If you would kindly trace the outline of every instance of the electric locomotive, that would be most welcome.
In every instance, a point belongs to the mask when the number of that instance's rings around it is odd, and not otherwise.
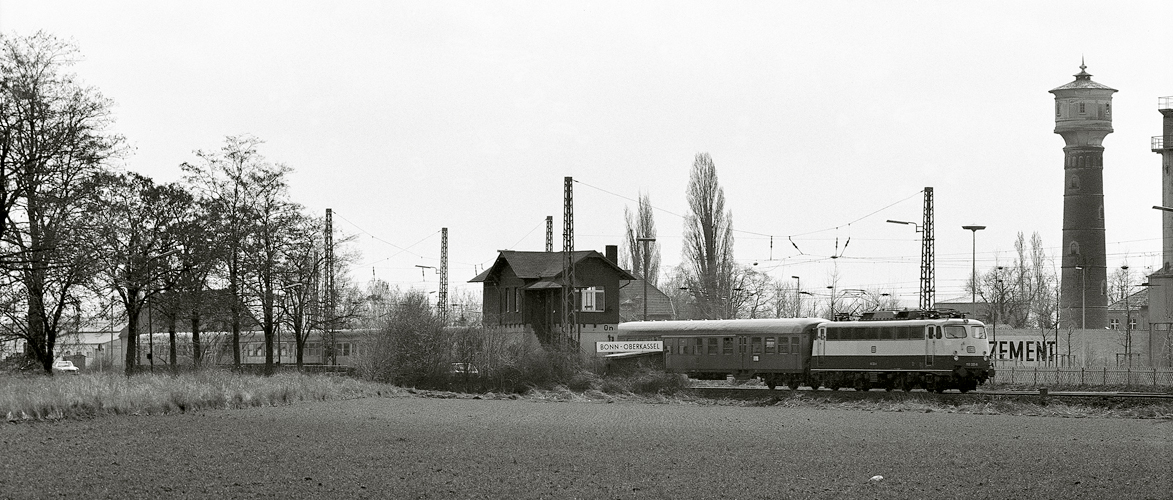
[[[852,387],[860,391],[878,387],[890,390],[898,388],[906,391],[916,387],[938,392],[954,388],[966,393],[993,376],[984,323],[948,313],[914,311],[918,314],[889,315],[890,319],[877,320],[875,315],[856,321],[827,322],[819,325],[813,342],[809,379],[812,386],[823,386],[835,390],[841,387]]]

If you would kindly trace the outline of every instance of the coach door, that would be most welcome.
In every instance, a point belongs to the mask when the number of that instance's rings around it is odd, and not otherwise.
[[[815,340],[814,350],[815,366],[823,366],[823,357],[825,354],[825,345],[827,334],[826,328],[820,327],[817,332]]]
[[[927,325],[924,327],[925,341],[925,366],[930,367],[934,366],[935,343],[936,339],[936,327],[932,325]]]

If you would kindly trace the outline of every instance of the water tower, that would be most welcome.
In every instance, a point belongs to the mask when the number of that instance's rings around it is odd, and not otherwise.
[[[1074,81],[1051,90],[1055,97],[1055,132],[1064,138],[1064,195],[1063,208],[1060,318],[1065,327],[1102,329],[1107,327],[1106,256],[1103,178],[1103,139],[1113,131],[1111,119],[1111,99],[1116,90],[1091,80],[1082,63]]]

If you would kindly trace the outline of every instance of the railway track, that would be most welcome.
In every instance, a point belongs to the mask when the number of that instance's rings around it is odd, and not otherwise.
[[[722,387],[708,386],[691,388],[697,396],[712,399],[725,399],[751,401],[761,401],[791,397],[821,397],[839,401],[928,399],[947,401],[957,401],[1008,400],[1044,403],[1050,401],[1063,401],[1072,404],[1084,404],[1094,406],[1125,404],[1129,405],[1160,404],[1173,405],[1173,394],[1154,392],[1109,391],[1050,391],[1045,389],[1029,391],[1025,390],[980,390],[963,393],[954,390],[938,393],[917,389],[910,392],[881,390],[859,391],[848,389],[833,391],[825,389],[815,390],[805,387],[795,390],[779,389],[771,390],[763,386],[734,386]]]

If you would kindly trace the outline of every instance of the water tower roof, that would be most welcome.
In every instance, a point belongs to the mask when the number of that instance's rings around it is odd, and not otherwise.
[[[1080,72],[1074,75],[1076,80],[1051,90],[1051,92],[1074,89],[1091,89],[1106,90],[1114,92],[1117,90],[1102,84],[1095,82],[1090,79],[1092,75],[1086,72],[1086,66],[1081,60]]]

